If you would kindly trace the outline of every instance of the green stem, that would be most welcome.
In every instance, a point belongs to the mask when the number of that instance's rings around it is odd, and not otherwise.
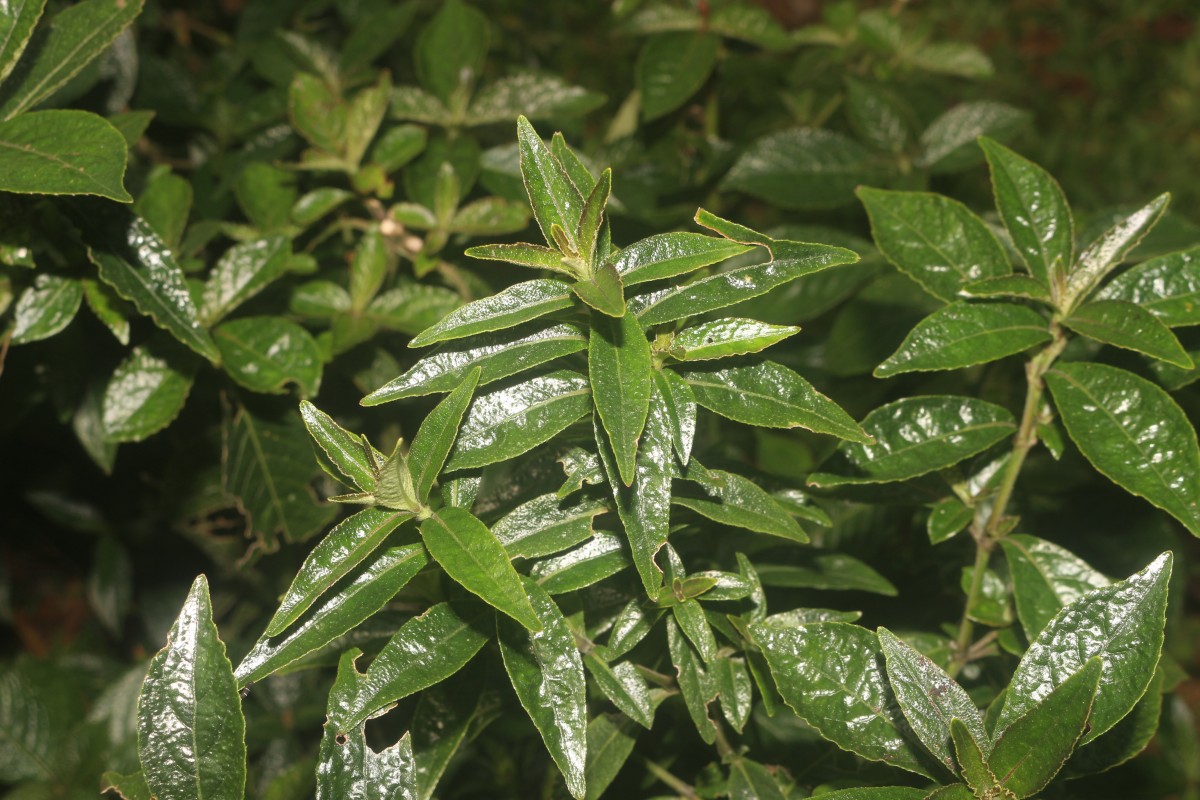
[[[979,600],[988,563],[997,542],[1004,537],[1003,524],[1006,518],[1006,511],[1025,460],[1037,441],[1037,425],[1045,387],[1043,377],[1066,346],[1067,339],[1055,321],[1051,326],[1052,342],[1026,365],[1027,386],[1024,408],[1011,455],[1006,466],[986,522],[982,527],[973,526],[972,531],[977,547],[972,579],[959,628],[949,673],[955,677],[967,663],[975,628],[969,615]]]

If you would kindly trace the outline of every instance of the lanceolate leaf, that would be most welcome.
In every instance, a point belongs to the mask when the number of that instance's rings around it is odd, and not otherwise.
[[[1076,332],[1095,340],[1141,353],[1184,369],[1191,369],[1194,365],[1190,356],[1167,326],[1149,311],[1135,304],[1121,300],[1098,300],[1084,304],[1064,320],[1063,324]]]
[[[822,128],[800,127],[771,133],[752,143],[741,155],[726,175],[723,184],[726,188],[741,191],[785,209],[833,208],[852,202],[855,187],[876,180],[879,171],[872,163],[872,152],[848,136]]]
[[[514,285],[497,294],[474,302],[453,311],[436,324],[422,332],[409,343],[409,347],[420,347],[443,341],[463,338],[487,332],[505,329],[571,306],[571,286],[554,279],[538,279]]]
[[[577,547],[560,555],[534,563],[529,573],[547,593],[554,595],[578,590],[595,584],[620,572],[630,566],[629,552],[621,537],[606,532],[596,532],[593,537]]]
[[[631,721],[619,715],[599,714],[589,723],[587,731],[586,798],[598,798],[607,789],[631,754],[636,742],[636,732]]]
[[[730,800],[786,800],[786,796],[773,775],[766,767],[745,757],[737,756],[730,766],[730,776],[728,786]]]
[[[484,524],[463,508],[445,506],[420,524],[421,534],[430,553],[446,571],[449,576],[465,588],[531,630],[541,630],[541,620],[530,604],[530,600],[502,545]]]
[[[877,377],[886,377],[907,372],[957,369],[996,360],[1051,340],[1047,322],[1040,314],[1024,306],[1008,303],[958,303],[945,306],[924,319],[912,330],[895,353],[877,367],[874,373]]]
[[[777,564],[764,562],[757,565],[757,571],[764,586],[834,590],[846,590],[865,591],[895,597],[898,593],[895,586],[874,569],[862,561],[846,554],[819,552],[801,558],[798,563]]]
[[[581,300],[593,309],[610,317],[618,318],[624,316],[626,307],[624,296],[624,287],[620,275],[611,264],[606,263],[596,268],[590,277],[572,284],[572,292]]]
[[[1070,437],[1095,468],[1129,492],[1141,496],[1179,519],[1193,533],[1200,537],[1200,465],[1200,446],[1188,417],[1163,389],[1127,371],[1101,364],[1061,363],[1045,377]]]
[[[417,800],[430,800],[444,771],[486,708],[489,692],[486,684],[480,685],[478,673],[468,669],[461,671],[444,682],[421,693],[411,725],[411,731],[419,791]]]
[[[168,637],[167,646],[153,658],[138,701],[138,734],[139,754],[148,786],[156,796],[194,800],[206,798],[241,798],[245,790],[246,766],[245,724],[233,670],[212,619],[212,608],[206,578],[198,576]]]
[[[1083,742],[1091,741],[1113,727],[1132,709],[1151,683],[1162,647],[1168,584],[1172,561],[1171,553],[1164,553],[1142,571],[1117,584],[1094,590],[1062,609],[1037,637],[1022,658],[1006,694],[1006,700],[996,724],[997,735],[1002,735],[1041,700],[1084,667],[1089,660],[1099,655],[1105,662],[1090,720],[1090,729]]]
[[[639,440],[646,422],[651,392],[651,352],[644,332],[634,315],[628,314],[616,319],[593,314],[588,354],[589,378],[596,411],[608,435],[622,482],[629,487],[633,481]]]
[[[759,624],[751,626],[752,633],[768,662],[777,687],[788,705],[828,740],[869,760],[881,761],[921,775],[933,775],[919,747],[905,735],[907,725],[896,704],[885,673],[877,639],[869,630],[845,623],[824,623],[788,628]]]
[[[960,290],[960,294],[971,297],[987,298],[992,297],[1020,297],[1035,300],[1049,305],[1052,300],[1048,286],[1037,279],[1022,273],[986,278],[969,284]]]
[[[997,800],[1017,800],[1013,794],[1004,790],[988,765],[980,744],[975,739],[961,720],[951,719],[950,724],[959,770],[967,784],[974,790],[975,795],[967,794],[976,798],[982,797]],[[941,795],[931,795],[936,798]]]
[[[652,728],[655,708],[650,696],[648,685],[632,662],[626,661],[612,666],[603,658],[597,650],[593,649],[584,656],[584,663],[595,684],[608,699],[629,718],[648,729]]]
[[[505,548],[510,557],[536,558],[563,551],[590,538],[593,532],[593,521],[595,517],[608,511],[608,504],[598,500],[582,500],[574,504],[567,504],[555,494],[546,494],[522,504],[492,525],[492,532]]]
[[[822,466],[823,470],[810,476],[809,484],[825,487],[849,484],[865,484],[907,480],[957,463],[990,447],[1013,433],[1015,425],[1011,414],[1002,407],[969,397],[929,396],[907,398],[876,409],[863,420],[863,430],[875,440],[874,444],[842,443],[833,457]]]
[[[686,466],[689,462],[695,435],[697,406],[694,393],[689,385],[675,371],[667,369],[654,370],[653,376],[657,390],[663,399],[675,451],[681,463]]]
[[[799,427],[857,442],[870,442],[870,438],[848,414],[794,371],[773,362],[766,361],[755,364],[719,369],[691,369],[682,372],[682,376],[692,387],[698,403],[713,412],[737,421],[762,427],[784,428]]]
[[[1068,275],[1065,296],[1065,306],[1069,309],[1082,302],[1107,274],[1121,263],[1127,255],[1157,223],[1164,213],[1170,200],[1168,193],[1159,196],[1142,208],[1117,223],[1086,248],[1080,255],[1077,263]]]
[[[702,234],[682,232],[651,235],[622,249],[612,262],[620,274],[626,287],[646,282],[678,276],[750,251],[752,247],[729,239],[706,236]]]
[[[587,725],[585,680],[583,664],[572,633],[558,607],[550,596],[532,580],[526,579],[525,586],[541,629],[533,633],[498,617],[498,634],[503,661],[519,700],[534,723],[554,760],[566,780],[568,790],[573,797],[582,800],[585,792],[585,768],[587,752]]]
[[[1062,607],[1077,600],[1090,591],[1110,585],[1108,579],[1074,554],[1050,542],[1022,534],[1012,534],[1001,540],[1010,573],[1016,610],[1028,639],[1032,642]]]
[[[471,370],[461,384],[435,407],[422,423],[412,443],[407,459],[407,463],[413,478],[417,500],[423,504],[427,501],[435,480],[440,473],[453,446],[465,413],[472,399],[480,374],[480,368]]]
[[[706,671],[700,658],[681,631],[674,618],[668,618],[667,625],[668,646],[676,674],[676,680],[688,711],[702,739],[710,745],[715,741],[717,729],[709,713],[709,706],[717,697],[716,683]]]
[[[1136,304],[1148,310],[1169,327],[1200,325],[1200,247],[1189,250],[1170,254],[1145,261],[1118,275],[1099,292],[1097,298],[1107,300],[1122,300]]]
[[[300,412],[311,437],[338,472],[364,493],[373,491],[375,484],[373,465],[369,462],[361,439],[343,428],[329,416],[308,401],[301,401]]]
[[[721,318],[684,329],[675,335],[671,344],[670,355],[680,361],[701,361],[755,353],[767,348],[798,332],[800,327],[774,325],[750,319],[732,318]]]
[[[575,277],[576,273],[563,263],[563,255],[556,249],[539,245],[523,243],[486,245],[468,248],[464,253],[469,257],[485,260],[503,261],[533,268],[549,270]]]
[[[0,81],[4,80],[19,60],[42,14],[46,0],[14,0],[0,14]]]
[[[737,474],[720,470],[706,470],[694,461],[687,471],[687,478],[698,483],[708,495],[708,499],[695,498],[677,494],[672,497],[672,502],[721,523],[802,543],[808,543],[809,537],[791,515],[763,489],[750,480]]]
[[[535,217],[548,245],[556,245],[551,233],[551,225],[558,225],[565,233],[573,248],[576,244],[574,237],[585,201],[557,159],[541,139],[525,117],[521,116],[518,120],[517,129],[522,176]]]
[[[0,191],[29,194],[66,195],[95,195],[122,202],[133,202],[123,185],[126,164],[127,146],[122,134],[102,117],[88,112],[75,110],[49,110],[26,113],[0,123],[0,151],[3,155],[4,170],[0,174]]]

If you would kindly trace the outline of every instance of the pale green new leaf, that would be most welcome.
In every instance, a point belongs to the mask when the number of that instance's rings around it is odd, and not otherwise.
[[[342,427],[327,414],[308,401],[301,401],[300,406],[301,416],[313,440],[339,474],[332,476],[341,480],[342,476],[363,492],[372,492],[375,486],[374,465],[369,462],[362,440]]]
[[[751,319],[733,318],[721,318],[686,328],[675,335],[671,341],[670,355],[681,361],[701,361],[757,353],[799,332],[800,327],[775,325]]]
[[[535,217],[548,245],[555,246],[555,240],[551,232],[552,226],[558,225],[565,234],[572,250],[577,253],[577,243],[574,237],[583,209],[584,199],[567,174],[559,161],[541,139],[525,117],[521,116],[518,120],[517,127],[521,172]]]

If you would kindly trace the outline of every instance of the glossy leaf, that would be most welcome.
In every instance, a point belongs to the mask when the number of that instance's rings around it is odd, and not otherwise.
[[[728,787],[730,800],[786,800],[786,796],[773,775],[766,767],[745,757],[737,756],[731,761]]]
[[[1120,220],[1084,249],[1067,278],[1064,303],[1067,308],[1072,308],[1082,302],[1104,277],[1120,264],[1162,217],[1170,200],[1170,194],[1166,193],[1157,197],[1144,207]]]
[[[418,78],[424,87],[445,102],[450,103],[453,97],[475,82],[481,74],[488,46],[489,26],[487,17],[479,10],[459,0],[447,0],[418,37],[414,54]]]
[[[817,552],[802,559],[800,564],[792,563],[786,564],[760,563],[756,568],[763,585],[781,587],[865,591],[895,597],[899,592],[885,577],[864,562],[846,554]]]
[[[583,114],[604,103],[603,95],[570,84],[558,76],[547,74],[524,73],[504,77],[482,88],[472,100],[466,114],[469,124],[479,125],[503,122],[508,124],[520,113],[531,119],[549,119]]]
[[[789,129],[769,134],[752,143],[740,156],[723,180],[724,188],[740,191],[779,207],[790,210],[833,208],[852,202],[855,187],[873,181],[877,175],[869,150],[845,135],[824,129],[803,127]]]
[[[957,302],[944,307],[922,320],[908,335],[897,351],[875,369],[875,377],[888,377],[907,372],[958,369],[999,359],[1050,341],[1047,321],[1038,313],[1024,306],[1008,303],[967,303]]]
[[[1006,253],[986,224],[963,204],[940,195],[915,192],[895,192],[863,187],[858,190],[858,196],[868,213],[874,241],[889,261],[936,297],[947,302],[953,301],[964,286],[983,279],[1007,275],[1012,271]]]
[[[446,396],[423,421],[413,441],[407,457],[407,463],[414,481],[417,501],[423,503],[427,502],[431,490],[454,444],[479,379],[480,369],[472,370],[455,390]]]
[[[518,117],[517,130],[520,157],[521,173],[528,194],[535,218],[548,244],[554,247],[555,241],[551,232],[552,226],[557,225],[563,230],[573,251],[578,247],[574,237],[582,212],[584,200],[558,160],[537,134],[526,118]]]
[[[799,332],[800,327],[774,325],[750,319],[734,318],[724,318],[702,323],[685,329],[676,334],[672,340],[670,354],[680,361],[701,361],[757,353]]]
[[[632,662],[626,661],[612,666],[596,650],[592,650],[584,655],[583,662],[594,683],[607,698],[625,715],[649,730],[653,725],[655,706],[651,699],[648,684]]]
[[[750,251],[752,247],[729,239],[706,236],[702,234],[679,232],[653,235],[627,246],[618,253],[612,262],[627,287],[647,282],[679,276]]]
[[[1095,340],[1140,353],[1184,369],[1191,369],[1194,365],[1190,356],[1167,326],[1149,311],[1135,304],[1121,300],[1098,300],[1082,305],[1063,321],[1064,325],[1074,331]]]
[[[0,176],[0,191],[28,194],[67,195],[95,195],[122,202],[133,202],[123,185],[127,148],[124,138],[111,124],[97,115],[79,110],[50,110],[26,113],[0,123],[0,147],[4,152],[4,169]]]
[[[430,553],[452,579],[493,606],[531,630],[540,630],[542,621],[530,604],[530,600],[502,545],[485,525],[463,508],[444,507],[420,524],[421,535]]]
[[[410,341],[409,347],[422,347],[438,342],[463,338],[512,327],[571,306],[571,286],[560,281],[549,279],[538,279],[514,285],[497,294],[476,301],[453,311],[432,327],[428,328]]]
[[[1070,208],[1059,184],[1045,170],[992,139],[983,137],[979,141],[989,165],[997,210],[1017,250],[1032,276],[1047,286],[1052,279],[1054,263],[1059,259],[1064,264],[1073,264],[1074,248],[1074,223]]]
[[[76,316],[84,295],[84,287],[80,281],[51,274],[39,274],[32,285],[21,294],[14,308],[10,342],[14,344],[24,344],[49,338],[65,329]]]
[[[999,737],[1052,691],[1059,687],[1097,655],[1105,661],[1085,743],[1103,734],[1128,714],[1150,685],[1162,648],[1167,588],[1171,570],[1172,556],[1166,552],[1141,571],[1124,581],[1092,591],[1062,609],[1029,646],[1012,679],[995,730]]]
[[[709,713],[709,705],[717,698],[717,684],[706,671],[700,658],[688,641],[673,618],[667,618],[667,634],[670,657],[676,673],[676,681],[688,712],[700,736],[706,743],[713,744],[718,730]]]
[[[863,787],[834,791],[820,796],[827,800],[928,800],[925,790],[915,789],[907,787]],[[961,800],[975,800],[969,791]],[[951,798],[947,797],[944,800],[959,800],[959,798]],[[938,794],[938,800],[943,800],[942,795]]]
[[[92,312],[112,333],[121,344],[128,345],[130,337],[130,323],[129,318],[132,314],[132,310],[116,293],[111,287],[95,278],[84,278],[82,282],[85,301]]]
[[[631,564],[628,550],[621,537],[608,533],[596,532],[592,537],[579,546],[557,556],[539,561],[530,569],[530,575],[548,594],[555,595],[578,590],[595,584],[619,573]]]
[[[952,537],[967,527],[975,517],[974,509],[966,505],[957,496],[951,496],[939,501],[932,509],[927,522],[927,530],[931,544],[938,544]]]
[[[858,442],[872,441],[848,414],[794,371],[773,362],[766,361],[755,364],[718,369],[690,369],[681,373],[693,390],[699,404],[713,412],[737,421],[761,427],[782,428],[800,427]]]
[[[766,658],[778,689],[789,706],[826,739],[869,760],[881,761],[921,775],[931,776],[930,768],[919,749],[906,735],[907,724],[896,705],[885,674],[876,636],[866,629],[844,623],[830,623],[797,627],[776,627],[765,624],[751,625],[752,633]]]
[[[547,441],[587,414],[591,408],[591,391],[586,377],[573,371],[561,370],[545,374],[480,395],[474,399],[459,429],[457,439],[446,466],[447,471],[467,469],[503,461],[521,454]]]
[[[19,60],[33,33],[35,27],[41,17],[45,4],[45,0],[18,0],[9,4],[0,14],[0,81],[4,80]]]
[[[1132,759],[1145,750],[1158,731],[1164,703],[1162,673],[1161,668],[1150,686],[1131,712],[1108,732],[1075,750],[1065,767],[1064,777],[1075,777],[1107,771]]]
[[[711,663],[711,670],[717,685],[722,712],[731,726],[740,733],[748,722],[754,708],[751,676],[744,660],[728,656],[722,656]]]
[[[464,254],[475,259],[501,261],[539,269],[549,270],[576,277],[577,272],[564,264],[564,256],[556,249],[539,245],[520,243],[508,244],[484,245],[467,248]]]
[[[791,515],[763,489],[749,479],[731,472],[705,469],[694,462],[685,475],[688,479],[699,484],[709,497],[696,498],[678,494],[672,497],[672,503],[689,509],[717,522],[806,544],[810,538]]]
[[[487,708],[487,686],[479,686],[478,675],[471,670],[463,670],[440,684],[421,692],[410,728],[412,737],[418,789],[417,800],[428,800],[432,798],[443,773]]]
[[[182,410],[193,384],[192,369],[185,351],[174,349],[161,342],[153,342],[134,348],[117,367],[105,388],[101,411],[101,422],[106,440],[113,442],[141,441],[168,426]]]
[[[147,784],[155,796],[197,800],[204,798],[242,798],[246,780],[245,724],[233,670],[212,619],[212,608],[206,578],[202,575],[197,578],[169,635],[166,646],[152,659],[138,702],[138,751]]]
[[[1194,534],[1200,536],[1200,484],[1194,479],[1200,472],[1200,447],[1189,419],[1169,395],[1151,382],[1123,370],[1102,364],[1074,363],[1057,365],[1045,378],[1068,434],[1095,468],[1126,490],[1144,498],[1174,516]]]
[[[1200,248],[1194,248],[1145,261],[1119,274],[1098,293],[1097,298],[1103,300],[1121,300],[1138,305],[1154,314],[1161,322],[1169,327],[1200,325]]]
[[[563,323],[531,327],[510,333],[480,336],[460,345],[452,345],[420,360],[406,372],[363,398],[362,405],[372,406],[414,396],[450,391],[460,384],[463,378],[477,365],[481,370],[480,386],[584,349],[588,340],[581,328]]]
[[[556,603],[535,581],[526,579],[525,584],[540,629],[533,633],[502,619],[498,619],[498,636],[504,664],[518,698],[538,730],[551,756],[566,780],[568,790],[572,796],[581,800],[585,792],[585,770],[587,750],[587,723],[584,667],[572,633]]]
[[[592,719],[587,728],[587,761],[585,773],[586,784],[585,797],[590,798],[599,798],[615,778],[633,751],[636,737],[631,724],[626,718],[602,714]]]
[[[842,443],[833,457],[823,465],[823,471],[809,476],[810,485],[825,487],[853,484],[867,484],[907,480],[954,464],[985,450],[1013,433],[1015,425],[1011,414],[1002,407],[969,397],[929,396],[903,399],[879,408],[867,415],[862,424],[863,430],[875,440],[875,444]]]
[[[950,725],[959,771],[967,783],[975,792],[974,797],[985,797],[1000,800],[1018,800],[1012,793],[1006,791],[988,765],[985,754],[964,723],[957,719],[950,719]]]
[[[1007,139],[1026,126],[1030,117],[1029,113],[1006,104],[992,101],[973,101],[959,104],[935,118],[920,136],[921,154],[916,160],[917,166],[936,172],[954,172],[970,166],[982,160],[977,144],[978,137],[987,136],[998,139]]]
[[[555,494],[546,494],[521,504],[492,525],[492,532],[504,547],[510,557],[536,558],[560,552],[583,542],[592,536],[594,518],[608,511],[607,503],[595,500],[582,500],[574,504],[566,504]]]
[[[213,338],[221,355],[223,368],[237,383],[252,391],[264,393],[285,393],[289,384],[295,384],[302,396],[314,396],[319,388],[323,365],[319,347],[309,332],[295,323],[279,317],[263,316],[259,317],[244,317],[224,323],[213,331]]]
[[[695,435],[697,407],[694,394],[690,386],[673,370],[660,369],[653,372],[653,377],[658,393],[662,397],[675,451],[681,463],[686,466],[689,462]]]
[[[683,105],[707,80],[716,63],[720,41],[717,36],[705,33],[678,32],[652,36],[642,47],[636,64],[635,81],[640,94],[643,117],[647,121],[659,118]]]
[[[301,416],[311,437],[340,475],[364,492],[372,492],[375,486],[374,467],[369,461],[360,438],[343,428],[327,414],[308,401],[301,401],[300,406]]]
[[[1018,616],[1029,640],[1033,641],[1062,607],[1074,602],[1090,591],[1110,585],[1108,579],[1074,554],[1050,542],[1023,534],[1012,534],[1001,540],[1011,578],[1014,602]]]
[[[964,296],[981,298],[1002,297],[1014,297],[1027,298],[1046,304],[1051,304],[1051,295],[1047,285],[1026,274],[1020,273],[987,278],[968,284],[958,292]]]
[[[615,319],[593,314],[588,353],[589,379],[596,411],[608,436],[621,479],[627,487],[633,483],[639,439],[646,424],[652,387],[650,347],[642,327],[632,314]]]

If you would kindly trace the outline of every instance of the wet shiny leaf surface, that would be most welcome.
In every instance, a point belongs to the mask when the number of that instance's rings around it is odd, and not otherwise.
[[[719,470],[707,470],[694,461],[686,474],[687,479],[699,484],[707,494],[707,499],[676,495],[672,497],[672,503],[689,509],[716,522],[782,538],[801,543],[808,543],[809,537],[791,515],[769,494],[751,480],[735,473]]]
[[[799,332],[800,327],[774,325],[750,319],[724,318],[703,323],[683,330],[676,334],[672,340],[670,354],[680,361],[701,361],[757,353]]]
[[[418,347],[512,327],[573,305],[570,286],[562,281],[550,279],[538,279],[513,285],[501,292],[474,302],[453,311],[436,324],[422,332],[410,342],[410,347]]]
[[[638,241],[622,249],[612,262],[621,276],[625,287],[678,276],[750,251],[753,247],[723,238],[712,237],[696,233],[680,232],[653,235]]]
[[[653,377],[657,391],[663,400],[675,451],[681,463],[686,466],[689,462],[695,436],[697,406],[694,393],[689,385],[675,371],[667,369],[654,370]]]
[[[300,412],[308,431],[314,442],[339,474],[333,477],[346,478],[355,486],[365,492],[371,492],[375,486],[375,477],[373,467],[369,462],[361,439],[342,427],[331,417],[308,401],[301,401]]]
[[[539,561],[532,566],[529,573],[548,594],[557,595],[591,586],[614,575],[628,567],[631,563],[628,546],[622,538],[611,533],[597,532],[581,545],[559,555]]]
[[[1128,254],[1160,220],[1170,200],[1170,194],[1166,193],[1152,200],[1149,204],[1120,220],[1084,249],[1080,255],[1077,263],[1068,275],[1065,295],[1067,308],[1071,308],[1081,302],[1100,281],[1123,261]]]
[[[898,593],[895,586],[877,571],[862,561],[846,554],[818,552],[804,557],[799,563],[778,564],[766,563],[759,564],[756,569],[763,585],[776,587],[863,591],[895,597]]]
[[[592,536],[594,517],[608,512],[608,503],[597,500],[582,500],[576,503],[565,502],[555,494],[546,494],[522,504],[494,523],[491,530],[504,547],[510,557],[536,558],[560,552],[583,542]]]
[[[1119,274],[1096,295],[1099,300],[1122,300],[1139,305],[1152,313],[1168,327],[1200,325],[1200,247],[1145,261]]]
[[[1194,368],[1193,361],[1171,330],[1151,312],[1137,305],[1121,300],[1097,300],[1083,305],[1062,322],[1065,326],[1078,333],[1094,340],[1137,352],[1158,359],[1185,370]]]
[[[1023,534],[1013,534],[1001,540],[1010,573],[1014,600],[1018,616],[1029,640],[1033,641],[1062,607],[1074,602],[1090,591],[1109,585],[1110,581],[1076,555],[1050,542]]]
[[[319,389],[323,366],[320,350],[312,335],[298,324],[279,317],[263,316],[241,318],[224,323],[213,331],[213,338],[221,355],[222,365],[228,375],[245,388],[262,393],[285,393],[289,384],[295,384],[302,397],[314,396]]]
[[[101,411],[101,423],[106,441],[114,442],[140,441],[156,433],[171,423],[183,408],[193,384],[193,367],[186,352],[169,347],[167,343],[152,341],[146,345],[134,348],[117,367],[105,388]]]
[[[80,281],[49,274],[37,275],[33,285],[21,294],[13,311],[11,338],[12,344],[24,344],[48,338],[62,331],[74,318],[82,302],[84,291]]]
[[[650,347],[642,328],[632,313],[616,319],[592,314],[588,355],[589,379],[596,411],[608,436],[622,482],[628,487],[633,481],[639,440],[646,422],[652,388]]]
[[[922,320],[908,335],[897,351],[875,369],[875,377],[888,377],[906,372],[956,369],[988,362],[1018,353],[1051,340],[1046,319],[1028,307],[1007,303],[959,303],[949,304]]]
[[[422,423],[413,441],[407,457],[407,463],[413,479],[417,500],[422,503],[427,502],[431,490],[453,446],[465,413],[472,399],[481,372],[477,367],[467,375],[459,386],[438,404]]]
[[[715,742],[717,728],[710,715],[709,705],[717,699],[717,684],[706,670],[700,657],[684,635],[673,617],[667,619],[667,636],[671,661],[675,669],[677,683],[688,712],[702,740],[709,745]]]
[[[288,240],[282,236],[271,236],[266,238],[233,246],[217,261],[204,287],[198,312],[199,319],[206,325],[213,325],[240,305],[256,295],[286,272],[291,254]]]
[[[574,234],[581,216],[584,200],[557,159],[541,139],[525,117],[518,117],[517,134],[520,156],[521,173],[535,218],[548,244],[552,247],[556,244],[551,233],[552,225],[558,225],[567,235],[568,240],[574,245]]]

